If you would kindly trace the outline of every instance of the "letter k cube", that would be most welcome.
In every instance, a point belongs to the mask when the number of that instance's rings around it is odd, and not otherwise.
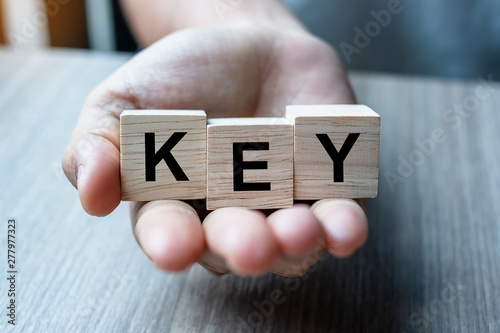
[[[166,111],[146,110],[122,111],[121,118],[120,142],[121,156],[121,184],[122,200],[145,201],[160,199],[177,199],[181,200],[196,199],[202,199],[206,197],[206,133],[207,123],[205,111],[171,110]]]

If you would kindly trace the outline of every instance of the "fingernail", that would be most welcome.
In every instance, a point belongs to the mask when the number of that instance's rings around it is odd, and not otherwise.
[[[344,214],[342,209],[337,209],[329,214],[329,215],[325,222],[325,226],[327,230],[329,236],[334,240],[342,240],[346,238],[349,234],[348,228],[346,228],[346,224],[348,224],[349,218],[348,214]]]
[[[141,240],[141,244],[143,248],[146,253],[153,261],[164,255],[168,246],[168,241],[164,236],[162,230],[158,228],[154,228],[149,230],[148,230]]]
[[[343,257],[349,256],[351,254],[363,243],[366,237],[366,234],[362,233],[357,218],[356,212],[354,211],[348,206],[343,207],[339,206],[328,214],[328,216],[325,220],[325,228],[327,232],[329,240],[329,249],[334,252],[336,256]]]

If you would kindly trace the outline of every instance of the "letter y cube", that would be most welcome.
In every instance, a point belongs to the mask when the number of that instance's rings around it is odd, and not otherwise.
[[[377,196],[380,129],[380,116],[368,107],[364,105],[304,105],[302,106],[288,106],[286,110],[286,117],[294,123],[294,199],[301,200],[317,200],[327,198],[369,198]]]

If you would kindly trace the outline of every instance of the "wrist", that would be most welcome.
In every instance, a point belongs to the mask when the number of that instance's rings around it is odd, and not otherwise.
[[[212,25],[235,23],[242,23],[291,30],[305,30],[305,28],[301,23],[280,0],[211,0],[213,9],[213,13],[208,15]]]
[[[131,27],[139,43],[143,46],[149,45],[168,34],[178,30],[194,27],[243,24],[289,30],[306,31],[305,27],[299,21],[280,0],[185,0],[181,1],[175,0],[122,0],[122,4]]]

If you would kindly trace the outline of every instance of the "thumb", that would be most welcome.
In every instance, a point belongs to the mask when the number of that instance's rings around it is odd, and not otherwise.
[[[127,109],[126,103],[118,102],[119,98],[109,103],[99,98],[95,98],[96,93],[92,93],[85,104],[71,139],[65,151],[62,163],[63,169],[68,179],[78,190],[82,206],[88,214],[96,216],[104,216],[110,214],[118,205],[121,199],[120,180],[119,128],[119,110]]]

